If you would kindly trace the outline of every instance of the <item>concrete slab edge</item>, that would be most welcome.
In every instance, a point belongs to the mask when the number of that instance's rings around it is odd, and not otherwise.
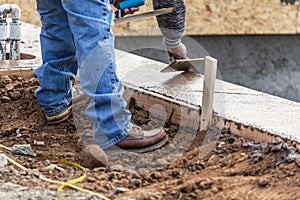
[[[168,122],[191,129],[199,131],[200,126],[201,108],[200,106],[193,106],[189,104],[175,100],[153,92],[142,89],[127,84],[123,84],[125,85],[125,99],[130,102],[130,98],[134,100],[136,105],[148,111],[150,110],[152,106],[158,104],[164,107],[165,110],[156,110],[152,111],[152,115],[159,119],[164,120],[163,115],[164,111],[167,113],[167,118]],[[214,113],[213,120],[213,125],[220,129],[228,129],[231,133],[245,138],[251,140],[261,142],[270,142],[275,139],[282,138],[287,142],[295,145],[300,151],[300,142],[286,138],[250,125],[248,125],[237,122],[218,116]]]

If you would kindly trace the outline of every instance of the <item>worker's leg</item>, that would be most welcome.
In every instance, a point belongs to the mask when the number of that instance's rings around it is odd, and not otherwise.
[[[43,65],[34,71],[34,75],[39,79],[40,86],[35,93],[39,102],[42,106],[46,116],[57,115],[71,105],[72,89],[71,81],[75,76],[77,72],[77,64],[75,56],[75,47],[72,34],[70,29],[67,15],[61,4],[61,0],[37,0],[37,8],[41,17],[42,25],[41,33],[40,35],[42,51]]]
[[[76,44],[81,85],[84,93],[91,97],[91,102],[88,106],[86,113],[89,119],[93,121],[94,141],[103,148],[106,148],[117,143],[127,136],[132,126],[130,122],[131,113],[126,110],[126,103],[122,96],[123,91],[123,87],[116,75],[116,69],[114,51],[114,37],[111,31],[111,27],[113,23],[113,12],[110,7],[109,0],[87,0],[83,1],[73,0],[62,0],[63,7],[67,11],[70,24],[74,37],[74,40]]]

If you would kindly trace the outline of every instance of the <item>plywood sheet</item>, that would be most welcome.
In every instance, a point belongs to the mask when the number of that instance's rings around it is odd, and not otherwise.
[[[201,3],[189,0],[187,0],[188,11],[187,16],[187,33],[192,34],[270,34],[296,33],[296,26],[297,6],[282,6],[279,0],[253,0],[255,1],[244,0],[202,1]]]
[[[213,35],[236,34],[296,34],[300,33],[300,12],[299,5],[283,5],[280,0],[217,0],[206,0],[200,1],[190,0],[186,0],[187,8],[186,34],[191,35]],[[134,35],[160,35],[160,34],[155,17],[153,17],[145,20],[127,23],[115,26],[113,30],[116,36]],[[9,3],[14,3],[18,5],[22,8],[22,21],[34,24],[40,26],[40,18],[36,10],[36,0],[28,0],[24,1],[20,0],[2,0],[0,4]],[[146,1],[146,6],[141,7],[139,12],[143,12],[152,10],[152,0]]]

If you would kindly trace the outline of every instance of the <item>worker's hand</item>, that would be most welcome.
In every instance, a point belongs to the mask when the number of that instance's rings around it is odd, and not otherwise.
[[[138,8],[140,7],[133,7],[131,8],[122,10],[121,15],[122,17],[128,14],[132,14],[140,9]],[[119,6],[119,3],[123,1],[124,0],[116,0],[115,3],[114,7],[115,6],[118,10]],[[116,17],[118,17],[118,11],[116,11],[115,14]]]
[[[186,46],[182,43],[181,42],[179,46],[175,48],[171,48],[167,47],[167,50],[170,57],[174,57],[176,59],[187,59],[187,56],[188,54]]]

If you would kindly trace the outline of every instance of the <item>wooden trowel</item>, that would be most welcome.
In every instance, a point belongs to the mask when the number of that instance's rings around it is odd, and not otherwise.
[[[184,71],[187,71],[191,69],[192,68],[196,68],[202,64],[200,63],[203,63],[205,59],[204,58],[200,58],[190,59],[186,58],[188,59],[183,59],[175,60],[170,64],[168,66],[161,70],[161,72],[165,73],[166,72]]]

